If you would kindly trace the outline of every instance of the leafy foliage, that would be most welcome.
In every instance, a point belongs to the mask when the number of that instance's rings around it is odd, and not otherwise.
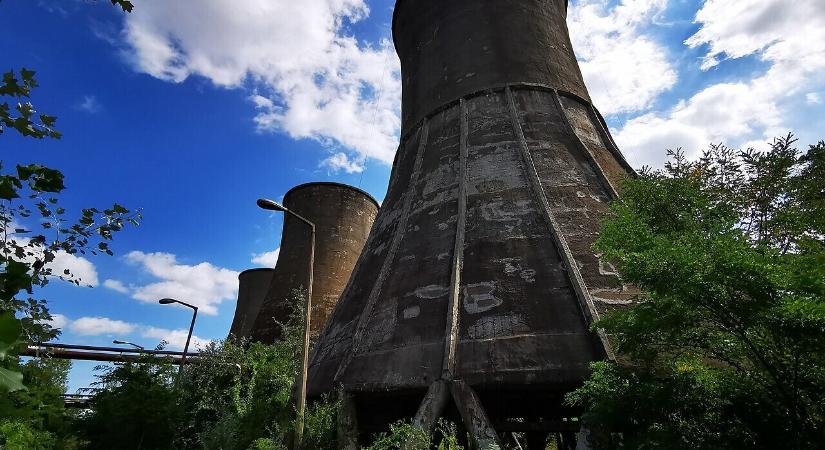
[[[12,102],[16,102],[13,108],[8,101],[0,103],[0,135],[7,128],[12,128],[24,136],[40,139],[47,137],[52,138],[60,138],[61,134],[53,128],[57,118],[46,114],[39,114],[34,107],[28,100],[32,90],[38,86],[34,76],[36,72],[23,67],[18,73],[14,71],[5,72],[0,83],[0,97],[10,97]]]
[[[66,391],[65,378],[70,366],[68,362],[40,359],[21,364],[16,354],[18,347],[29,342],[48,341],[59,334],[49,324],[50,316],[45,300],[32,298],[34,287],[44,287],[53,276],[81,284],[68,269],[53,275],[51,264],[60,252],[68,254],[112,254],[108,242],[128,223],[136,225],[141,218],[140,211],[133,212],[117,204],[107,210],[85,209],[75,223],[68,219],[65,209],[59,206],[57,195],[65,189],[64,178],[60,171],[37,164],[17,165],[12,173],[4,172],[0,161],[0,245],[0,367],[0,416],[5,419],[0,425],[1,448],[75,448],[76,444],[68,434],[66,424],[70,416],[64,409],[60,395]],[[38,112],[30,101],[32,90],[38,86],[33,69],[4,72],[0,81],[0,135],[10,128],[25,137],[60,139],[61,133],[55,129],[56,117]],[[125,11],[132,11],[131,1],[112,0]],[[36,222],[43,233],[36,233],[24,224]]]
[[[441,418],[437,424],[433,434],[429,435],[424,431],[408,422],[403,421],[390,425],[390,433],[381,433],[376,436],[371,446],[367,447],[366,450],[391,450],[405,448],[412,450],[427,450],[434,447],[440,450],[462,450],[463,446],[459,445],[457,437],[458,431],[455,425]]]
[[[587,407],[591,420],[623,433],[601,436],[603,448],[807,448],[819,446],[825,437],[825,408],[821,400],[825,387],[825,175],[825,142],[818,143],[801,156],[791,135],[775,140],[768,152],[734,151],[722,145],[712,146],[697,162],[688,161],[680,150],[670,152],[671,160],[663,171],[643,170],[639,178],[626,181],[623,197],[612,205],[612,215],[605,221],[596,248],[615,262],[625,280],[642,288],[645,293],[637,307],[611,313],[597,324],[609,333],[622,356],[620,364],[596,363],[592,378],[567,400]]]
[[[178,384],[170,364],[154,359],[147,359],[137,363],[123,363],[112,369],[103,369],[91,410],[78,424],[84,438],[92,442],[88,448],[133,448],[139,441],[144,449],[156,448],[209,449],[285,448],[286,439],[293,429],[294,410],[291,399],[303,342],[301,305],[306,301],[306,290],[295,290],[289,300],[293,310],[289,321],[283,325],[282,341],[269,345],[228,340],[209,344],[186,366]],[[306,414],[305,449],[335,448],[335,428],[338,405],[333,401],[321,401],[309,405]],[[162,423],[153,422],[158,415],[162,416]]]

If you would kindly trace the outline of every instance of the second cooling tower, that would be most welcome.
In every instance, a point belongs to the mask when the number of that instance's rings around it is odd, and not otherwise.
[[[313,332],[318,332],[323,326],[350,278],[351,273],[360,255],[378,211],[378,202],[365,192],[349,185],[326,182],[317,182],[299,185],[290,190],[284,197],[284,206],[314,223],[316,228],[315,257],[313,284],[311,327]],[[286,213],[279,256],[270,286],[252,330],[252,340],[269,343],[279,339],[281,332],[281,324],[287,321],[289,313],[289,302],[293,289],[307,287],[309,281],[310,229],[306,224]]]

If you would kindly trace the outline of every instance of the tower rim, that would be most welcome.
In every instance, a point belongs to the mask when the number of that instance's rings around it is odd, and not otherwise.
[[[320,181],[316,182],[309,182],[297,185],[287,191],[284,195],[284,200],[291,194],[298,190],[305,188],[316,186],[324,186],[344,188],[362,194],[376,206],[376,208],[380,208],[380,205],[376,199],[370,194],[364,190],[354,186],[338,182],[324,181]]]
[[[244,270],[239,273],[239,278],[244,275],[249,273],[260,272],[274,272],[275,268],[269,268],[259,267],[257,268],[252,268]]]

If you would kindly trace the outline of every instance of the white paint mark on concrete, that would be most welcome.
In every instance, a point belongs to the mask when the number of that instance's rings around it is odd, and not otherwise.
[[[478,314],[492,309],[502,304],[504,301],[492,295],[496,287],[496,282],[483,282],[479,283],[469,284],[464,286],[464,292],[463,301],[464,309],[470,314]]]
[[[402,315],[403,319],[410,319],[418,317],[420,314],[420,306],[416,305],[415,305],[408,307],[403,310]]]
[[[413,292],[406,295],[409,296],[413,295],[422,299],[433,299],[442,297],[448,295],[450,289],[446,286],[434,285],[430,285],[426,286],[420,287]]]
[[[523,316],[519,314],[509,314],[483,317],[468,327],[468,334],[471,339],[488,339],[498,337],[515,335],[529,331],[529,329]]]

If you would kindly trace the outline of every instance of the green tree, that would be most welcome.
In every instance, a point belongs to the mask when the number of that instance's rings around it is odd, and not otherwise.
[[[93,384],[98,391],[93,398],[93,409],[79,419],[73,426],[87,441],[86,449],[164,449],[173,448],[171,444],[180,425],[179,420],[182,414],[174,389],[174,382],[178,370],[170,361],[146,356],[136,361],[131,361],[111,366],[99,366],[98,381]]]
[[[714,145],[697,161],[688,161],[680,150],[669,152],[672,160],[660,171],[643,170],[639,177],[626,182],[622,198],[614,203],[595,247],[616,263],[626,282],[635,284],[645,292],[635,308],[613,311],[596,325],[607,330],[621,355],[618,363],[599,362],[593,366],[594,373],[584,386],[568,397],[569,402],[586,407],[588,420],[614,432],[601,435],[599,444],[602,448],[784,448],[795,449],[820,447],[825,440],[825,260],[825,141],[800,154],[791,135],[774,141],[769,151],[734,151],[722,145]]]
[[[112,254],[107,242],[127,224],[137,225],[142,216],[139,211],[133,212],[117,204],[107,209],[85,208],[76,220],[70,219],[65,209],[59,206],[57,194],[65,189],[63,174],[58,170],[37,164],[17,165],[13,171],[5,171],[0,161],[0,256],[0,395],[23,389],[21,372],[13,370],[20,364],[15,355],[17,349],[28,342],[47,341],[59,333],[47,324],[51,318],[45,300],[32,298],[34,287],[43,287],[53,278],[63,278],[78,284],[83,282],[65,269],[60,273],[53,273],[51,264],[60,252],[68,254]],[[24,68],[4,73],[0,82],[0,135],[10,128],[25,137],[60,139],[61,133],[55,129],[56,117],[38,112],[30,100],[33,89],[38,86],[33,70]],[[130,13],[133,6],[128,0],[111,0],[112,4]],[[40,233],[25,225],[29,222],[37,222]]]

